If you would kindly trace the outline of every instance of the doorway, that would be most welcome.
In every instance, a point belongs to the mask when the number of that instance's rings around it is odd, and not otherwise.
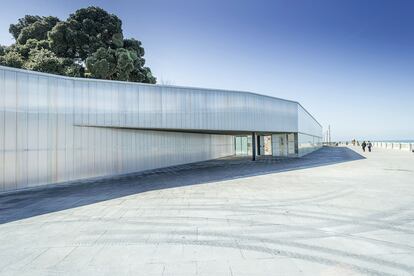
[[[252,153],[252,137],[250,136],[235,136],[235,144],[234,142],[235,148],[235,155],[251,155]]]
[[[270,135],[261,135],[259,136],[258,137],[258,147],[259,149],[258,154],[261,155],[272,155],[272,136]]]

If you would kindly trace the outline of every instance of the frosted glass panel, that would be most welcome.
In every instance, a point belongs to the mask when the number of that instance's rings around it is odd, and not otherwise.
[[[48,184],[157,168],[238,154],[251,154],[251,136],[243,135],[252,131],[270,133],[296,133],[298,141],[287,140],[289,156],[298,146],[299,155],[304,154],[320,146],[322,128],[311,115],[296,102],[246,92],[154,85],[87,79],[71,78],[16,69],[0,66],[0,192]],[[234,138],[235,133],[244,133],[240,137]]]

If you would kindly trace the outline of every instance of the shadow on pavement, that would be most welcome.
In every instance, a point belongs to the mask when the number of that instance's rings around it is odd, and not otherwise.
[[[6,194],[0,196],[0,224],[6,223],[49,213],[82,206],[148,191],[172,188],[247,177],[323,166],[362,159],[366,158],[350,149],[343,147],[325,147],[301,158],[286,159],[267,157],[259,158],[256,162],[250,161],[250,157],[231,157],[183,165],[114,177],[110,177],[97,180],[81,181],[72,184]]]

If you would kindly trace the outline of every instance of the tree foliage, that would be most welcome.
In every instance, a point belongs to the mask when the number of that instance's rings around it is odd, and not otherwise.
[[[0,56],[3,56],[5,53],[6,47],[2,45],[0,45]]]
[[[47,49],[33,49],[30,51],[29,58],[25,65],[26,68],[30,70],[46,72],[47,73],[54,73],[63,74],[65,69],[64,59],[57,57],[54,53]]]
[[[3,65],[11,67],[20,68],[22,68],[24,61],[22,57],[19,53],[12,51],[6,51],[4,55],[0,56],[0,64]]]
[[[81,8],[69,16],[64,22],[53,16],[37,16],[27,15],[14,24],[10,25],[9,31],[17,42],[9,47],[0,47],[0,64],[8,66],[64,75],[73,76],[150,83],[155,83],[156,79],[149,68],[145,67],[144,50],[140,41],[133,38],[124,39],[122,28],[122,21],[115,15],[109,13],[98,7]]]

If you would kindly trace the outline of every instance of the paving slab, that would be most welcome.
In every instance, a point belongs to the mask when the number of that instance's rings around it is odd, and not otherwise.
[[[247,157],[232,157],[113,177],[51,188],[30,190],[0,195],[0,275],[276,275],[414,275],[414,153],[374,148],[370,154],[353,147],[325,147],[302,158],[284,159],[261,157],[254,163]]]

